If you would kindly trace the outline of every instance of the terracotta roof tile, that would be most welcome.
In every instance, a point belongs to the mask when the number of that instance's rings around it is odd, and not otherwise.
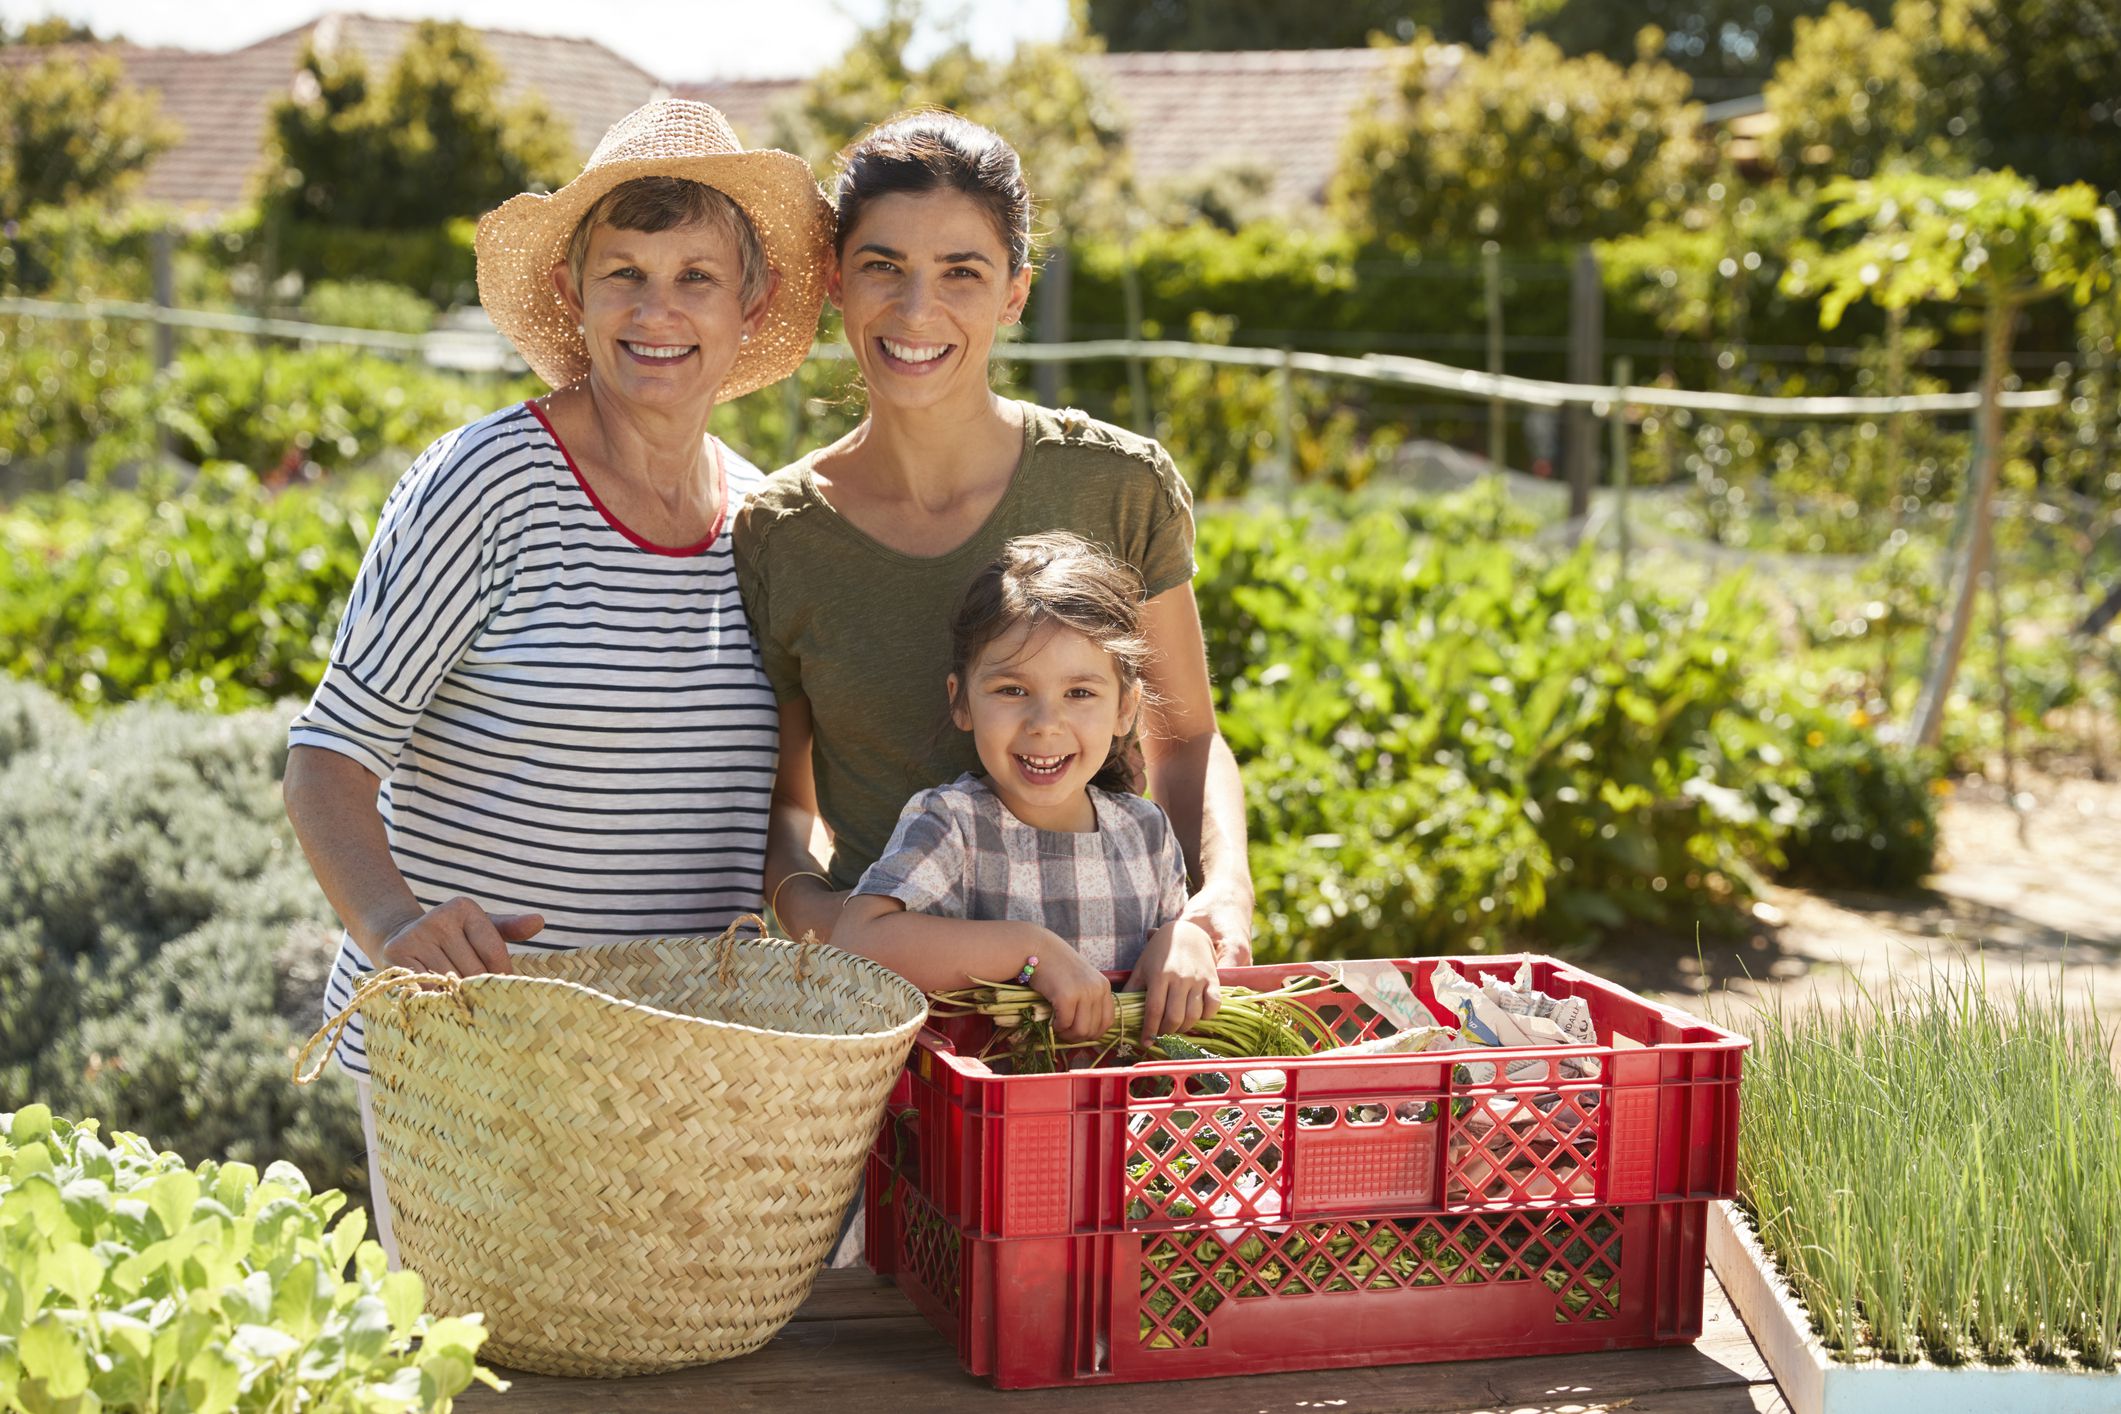
[[[245,203],[263,171],[270,109],[291,85],[304,45],[314,35],[323,49],[349,48],[360,53],[372,72],[386,71],[413,32],[416,22],[351,14],[328,14],[315,21],[233,51],[214,53],[124,44],[61,46],[61,50],[110,53],[119,59],[132,83],[157,93],[163,114],[177,125],[182,137],[145,174],[140,193],[145,199],[218,213]],[[656,77],[594,41],[480,29],[480,37],[505,74],[503,95],[511,100],[537,92],[569,127],[580,156],[586,157],[609,124],[665,89]],[[49,51],[0,48],[0,65],[33,61]]]
[[[1101,55],[1095,72],[1126,120],[1134,169],[1143,183],[1154,185],[1237,164],[1263,169],[1272,178],[1271,200],[1284,208],[1321,202],[1339,161],[1342,142],[1356,108],[1377,101],[1385,92],[1392,52],[1368,48],[1227,53],[1134,53]]]
[[[1272,179],[1271,200],[1289,208],[1321,202],[1338,162],[1342,140],[1357,106],[1375,101],[1385,93],[1393,52],[1366,48],[1299,51],[1104,54],[1091,58],[1092,71],[1125,118],[1137,176],[1153,185],[1239,164],[1264,169]],[[673,85],[673,93],[713,104],[729,117],[747,145],[768,141],[772,106],[793,100],[804,79],[712,79]]]
[[[1393,50],[1329,49],[1308,51],[1104,54],[1089,62],[1127,124],[1136,173],[1152,186],[1240,163],[1267,171],[1274,203],[1295,208],[1323,200],[1349,123],[1358,106],[1378,101],[1386,91]],[[291,82],[304,44],[313,34],[324,48],[352,47],[374,71],[387,68],[412,33],[414,21],[335,13],[232,52],[210,53],[119,44],[63,47],[116,54],[133,82],[155,91],[184,136],[145,174],[144,197],[218,212],[243,204],[261,172],[269,109]],[[771,141],[773,109],[793,101],[805,80],[794,78],[724,79],[668,84],[594,41],[482,29],[480,36],[507,76],[508,97],[537,91],[570,126],[582,157],[615,119],[662,91],[710,103],[723,111],[747,146]],[[0,66],[30,61],[36,51],[0,47]]]

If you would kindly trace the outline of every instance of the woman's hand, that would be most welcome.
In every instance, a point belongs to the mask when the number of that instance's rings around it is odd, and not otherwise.
[[[1248,890],[1241,895],[1234,889],[1222,888],[1212,883],[1188,898],[1180,919],[1207,934],[1215,967],[1249,967],[1253,961],[1252,938],[1254,902]]]
[[[1038,963],[1028,984],[1052,1006],[1054,1028],[1062,1041],[1091,1042],[1111,1029],[1116,1019],[1117,1003],[1107,978],[1057,935],[1048,933],[1035,950]]]
[[[1122,990],[1146,992],[1141,1040],[1146,1044],[1157,1036],[1182,1032],[1217,1012],[1220,1002],[1217,975],[1217,949],[1206,930],[1183,917],[1157,931],[1149,940]]]
[[[384,966],[406,967],[417,971],[470,977],[487,973],[507,974],[513,971],[506,943],[526,941],[543,929],[544,919],[538,914],[491,915],[469,899],[458,896],[406,922],[387,936],[380,950]]]

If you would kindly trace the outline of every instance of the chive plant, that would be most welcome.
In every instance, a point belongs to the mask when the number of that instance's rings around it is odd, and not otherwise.
[[[1739,1173],[1740,1196],[1764,1246],[1805,1306],[1824,1345],[1847,1359],[2071,1363],[2110,1369],[2121,1346],[2121,1084],[2113,1067],[2114,1039],[2090,1010],[2066,1007],[2060,981],[2047,991],[2022,987],[2006,1002],[1990,996],[1980,975],[1962,971],[1852,995],[1839,1007],[1795,1009],[1774,1002],[1758,1012],[1744,1083]]]

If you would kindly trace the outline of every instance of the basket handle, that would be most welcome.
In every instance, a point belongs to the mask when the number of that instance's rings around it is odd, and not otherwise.
[[[735,919],[712,943],[717,952],[717,985],[726,989],[729,984],[729,970],[735,959],[738,929],[748,923],[754,928],[759,939],[764,940],[773,935],[763,916],[751,912]],[[823,946],[814,930],[806,930],[800,942],[794,970],[794,980],[799,984],[806,980],[808,969],[815,950]]]
[[[320,1076],[353,1017],[370,1000],[383,995],[399,995],[424,990],[444,990],[461,1001],[459,990],[461,979],[454,974],[420,972],[402,967],[391,967],[373,973],[358,984],[347,1004],[310,1037],[295,1058],[292,1079],[296,1085],[307,1086]],[[311,1065],[311,1056],[321,1048],[322,1052]]]

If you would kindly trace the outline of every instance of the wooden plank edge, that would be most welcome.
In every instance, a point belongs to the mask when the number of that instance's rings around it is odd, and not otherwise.
[[[1793,1414],[1978,1414],[2001,1409],[2040,1409],[2045,1414],[2112,1414],[2121,1409],[2121,1372],[2046,1368],[2032,1365],[1944,1367],[1931,1364],[1901,1365],[1878,1361],[1855,1363],[1837,1361],[1816,1338],[1801,1303],[1773,1267],[1734,1204],[1726,1201],[1710,1204],[1707,1238],[1708,1262],[1773,1373]]]
[[[1825,1414],[1825,1358],[1794,1299],[1728,1201],[1709,1203],[1706,1238],[1708,1264],[1770,1369],[1793,1414]]]

